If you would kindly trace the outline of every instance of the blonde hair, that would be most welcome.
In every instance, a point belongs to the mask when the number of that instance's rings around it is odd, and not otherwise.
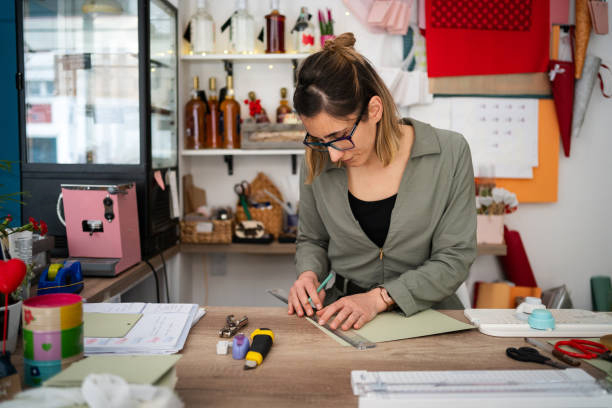
[[[393,160],[399,149],[401,134],[397,108],[389,91],[383,81],[366,58],[354,49],[355,39],[353,33],[343,33],[334,40],[327,40],[323,50],[310,56],[301,64],[297,76],[297,84],[293,99],[294,106],[298,114],[308,117],[313,117],[323,111],[336,118],[345,118],[354,114],[362,114],[362,121],[367,122],[369,102],[373,96],[379,96],[382,102],[382,116],[377,125],[375,145],[375,152],[380,161],[386,166]],[[328,153],[315,151],[306,147],[305,161],[308,169],[306,183],[310,184],[321,172],[329,158]]]

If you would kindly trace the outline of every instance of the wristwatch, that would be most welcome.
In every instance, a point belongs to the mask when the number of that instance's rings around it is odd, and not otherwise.
[[[396,303],[394,301],[390,296],[385,288],[381,286],[378,287],[381,289],[380,295],[381,294],[382,299],[387,306],[386,312],[387,311],[388,311],[395,307]]]

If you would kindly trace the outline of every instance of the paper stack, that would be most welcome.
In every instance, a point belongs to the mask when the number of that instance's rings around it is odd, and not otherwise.
[[[195,304],[115,303],[83,304],[84,311],[85,337],[84,341],[85,355],[110,353],[117,354],[175,354],[183,348],[191,326],[206,312]],[[130,318],[120,320],[122,324],[133,326],[120,330],[115,330],[117,320],[112,317],[118,314],[131,314]],[[99,327],[104,321],[108,321],[108,334],[103,336]],[[88,333],[96,333],[96,337],[88,337]],[[107,315],[100,317],[99,313]]]

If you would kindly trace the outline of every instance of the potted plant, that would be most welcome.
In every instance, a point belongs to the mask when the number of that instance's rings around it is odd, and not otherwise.
[[[501,188],[480,188],[476,197],[477,219],[477,244],[503,244],[503,238],[504,215],[516,211],[518,207],[518,201],[516,195],[505,189]]]
[[[15,288],[8,291],[0,291],[0,330],[3,330],[4,322],[4,309],[8,307],[7,336],[6,349],[12,352],[15,348],[18,335],[21,316],[21,304],[29,295],[31,281],[34,277],[32,261],[32,241],[35,233],[45,236],[47,232],[47,224],[43,221],[38,222],[31,217],[28,223],[19,227],[10,227],[13,219],[10,214],[3,215],[3,204],[9,201],[24,203],[18,199],[22,197],[24,193],[18,192],[16,193],[0,194],[0,280],[6,285],[16,266],[17,262],[10,262],[11,259],[20,259],[25,263],[26,271],[25,275],[20,281]],[[11,171],[11,162],[4,160],[0,160],[0,170]],[[3,345],[0,340],[0,350]]]

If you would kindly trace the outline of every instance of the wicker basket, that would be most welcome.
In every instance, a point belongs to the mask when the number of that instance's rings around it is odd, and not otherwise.
[[[282,207],[267,195],[263,190],[266,190],[273,194],[281,200],[283,200],[283,197],[279,190],[265,174],[260,172],[251,184],[251,193],[250,200],[259,203],[269,202],[272,205],[264,208],[249,207],[249,211],[253,219],[262,222],[267,232],[274,236],[276,240],[283,229],[283,211]],[[239,222],[247,219],[243,207],[237,202],[236,219]]]
[[[180,221],[181,231],[181,242],[185,243],[202,244],[228,244],[232,242],[233,226],[233,220],[215,220],[206,222],[213,222],[213,232],[198,232],[198,224],[202,223],[202,221]]]

